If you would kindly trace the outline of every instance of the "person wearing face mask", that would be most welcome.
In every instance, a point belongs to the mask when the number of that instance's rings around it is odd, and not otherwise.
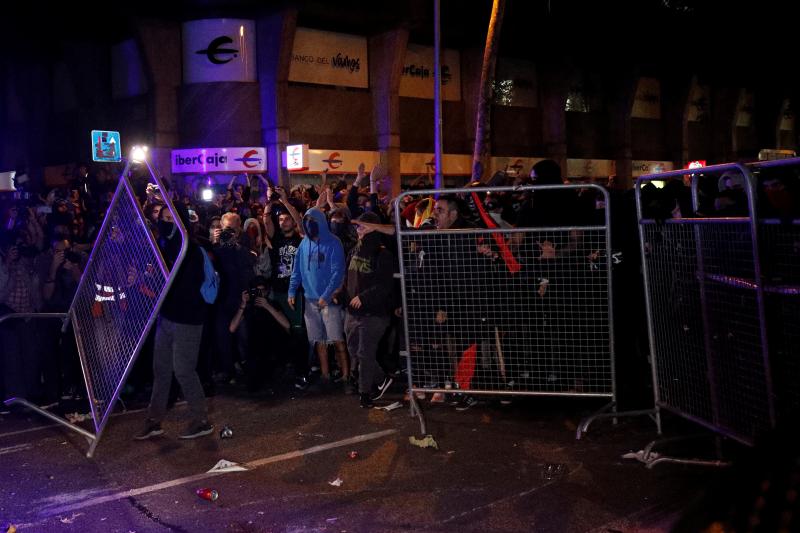
[[[350,259],[343,289],[335,299],[346,306],[345,331],[349,350],[358,364],[358,389],[361,407],[370,408],[374,400],[380,399],[392,383],[392,378],[385,375],[377,361],[377,349],[382,336],[389,324],[391,308],[393,281],[393,256],[381,243],[381,234],[368,225],[359,225],[357,230],[359,239]],[[380,218],[373,213],[364,213],[358,220],[370,224],[379,224]]]
[[[339,238],[344,248],[345,257],[349,257],[352,251],[356,245],[358,240],[358,236],[351,222],[349,210],[345,207],[337,207],[330,212],[330,226],[331,232]]]
[[[235,213],[228,212],[222,215],[218,243],[212,248],[220,278],[220,288],[216,307],[216,316],[214,320],[215,334],[217,345],[219,372],[216,380],[236,384],[237,363],[241,363],[246,353],[246,338],[239,332],[232,334],[228,327],[239,306],[242,291],[246,290],[253,275],[256,256],[247,246],[242,244],[241,218]]]
[[[298,289],[302,287],[305,294],[305,310],[304,315],[309,341],[315,344],[320,366],[323,391],[330,385],[330,371],[328,361],[328,344],[334,344],[337,360],[343,376],[349,376],[349,365],[344,338],[342,307],[333,302],[333,295],[342,286],[345,269],[345,257],[341,241],[330,232],[324,213],[315,207],[307,211],[302,221],[305,235],[296,253],[288,291],[288,304],[293,310],[296,303],[295,299]]]
[[[192,439],[210,434],[214,428],[208,421],[207,405],[201,382],[196,370],[198,359],[206,305],[200,290],[205,278],[203,255],[198,245],[190,239],[185,257],[162,304],[156,326],[153,360],[153,387],[144,427],[134,438],[139,441],[163,434],[161,423],[166,414],[173,373],[189,406],[191,421],[185,430],[179,434],[179,439]],[[159,245],[167,265],[171,269],[178,257],[181,246],[181,235],[169,209],[163,208],[159,216]],[[175,205],[176,210],[186,228],[190,228],[188,213],[183,205]]]

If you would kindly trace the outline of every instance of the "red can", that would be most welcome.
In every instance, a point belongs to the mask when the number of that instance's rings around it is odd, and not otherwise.
[[[348,457],[351,459],[357,459],[359,456],[358,452],[354,450],[348,453]]]
[[[197,496],[203,499],[210,501],[216,501],[218,498],[218,492],[215,490],[207,488],[201,488],[196,491]]]

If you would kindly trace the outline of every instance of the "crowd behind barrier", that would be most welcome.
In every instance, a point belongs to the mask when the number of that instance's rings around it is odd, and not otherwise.
[[[634,191],[609,187],[606,195],[591,187],[549,194],[526,191],[432,196],[413,193],[431,187],[430,175],[416,181],[396,212],[385,186],[389,181],[380,167],[350,178],[330,180],[323,173],[319,185],[283,190],[265,176],[238,176],[206,202],[198,188],[160,190],[134,165],[131,178],[154,240],[164,251],[174,230],[162,197],[167,194],[185,215],[191,239],[206,251],[221,279],[215,304],[203,305],[197,370],[206,396],[222,385],[240,387],[255,395],[270,396],[295,389],[353,394],[367,408],[399,377],[406,366],[399,353],[405,352],[400,281],[395,218],[397,211],[402,227],[423,230],[469,228],[547,228],[578,220],[589,223],[610,213],[611,269],[617,388],[621,403],[642,406],[652,396]],[[80,165],[65,187],[29,191],[29,200],[0,200],[0,313],[65,312],[69,307],[117,184],[106,168]],[[3,348],[0,397],[24,396],[43,406],[85,395],[73,331],[61,332],[60,326],[14,319],[0,324]],[[534,242],[532,234],[515,243],[486,237],[480,252],[483,258],[518,268],[525,274],[494,295],[480,276],[469,280],[484,313],[511,312],[502,295],[518,295],[514,302],[536,304],[549,289],[533,265],[544,258],[568,256],[589,269],[598,248],[569,233]],[[740,181],[733,174],[713,182],[704,179],[696,191],[678,177],[660,187],[648,182],[640,191],[644,214],[657,221],[679,218],[736,216],[748,212]],[[524,368],[511,359],[490,389],[514,392],[514,383],[538,378],[543,389],[554,388],[547,352],[562,349],[570,342],[569,336],[554,337],[536,320],[518,325],[539,330],[540,342],[526,343],[487,326],[479,337],[488,351],[542,351],[532,360],[542,362],[542,368]],[[758,178],[759,213],[782,220],[799,218],[798,179],[791,168]],[[130,271],[119,284],[98,284],[94,307],[97,313],[109,312],[131,294],[147,294],[146,272]],[[121,397],[147,400],[153,377],[153,345],[155,336],[152,332],[132,371]],[[445,312],[448,296],[437,286],[426,297],[426,328],[453,330],[472,327],[469,317]],[[555,161],[538,162],[528,175],[494,174],[488,186],[564,184]],[[439,389],[455,380],[463,350],[444,355],[433,368],[423,368],[427,388]],[[556,285],[547,296],[555,298],[542,313],[576,319],[576,311],[560,304]],[[572,376],[559,386],[597,388],[605,378]],[[476,399],[467,393],[454,395],[461,410],[474,406]],[[448,271],[447,259],[430,262],[439,277]],[[587,322],[579,330],[588,339],[593,326]],[[692,204],[693,191],[699,199],[696,210]],[[793,329],[781,337],[790,342]]]
[[[798,408],[798,297],[800,293],[800,209],[798,193],[798,160],[789,160],[747,165],[722,165],[706,169],[702,174],[685,174],[691,186],[669,217],[652,209],[646,188],[649,182],[671,177],[673,173],[644,177],[637,192],[645,290],[650,331],[650,352],[653,356],[656,407],[676,413],[716,432],[750,445],[781,423],[792,423]],[[708,190],[720,190],[716,198],[709,198]]]

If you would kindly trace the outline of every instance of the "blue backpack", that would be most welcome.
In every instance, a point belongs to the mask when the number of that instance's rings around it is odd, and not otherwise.
[[[204,280],[201,286],[200,291],[206,303],[213,304],[217,297],[220,281],[219,274],[215,271],[212,263],[205,249],[200,247],[204,260]]]

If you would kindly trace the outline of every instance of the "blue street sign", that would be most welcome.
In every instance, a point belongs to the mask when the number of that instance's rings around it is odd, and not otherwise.
[[[91,140],[92,160],[96,162],[121,162],[121,149],[120,136],[119,132],[113,131],[108,131],[92,130],[91,135]]]

